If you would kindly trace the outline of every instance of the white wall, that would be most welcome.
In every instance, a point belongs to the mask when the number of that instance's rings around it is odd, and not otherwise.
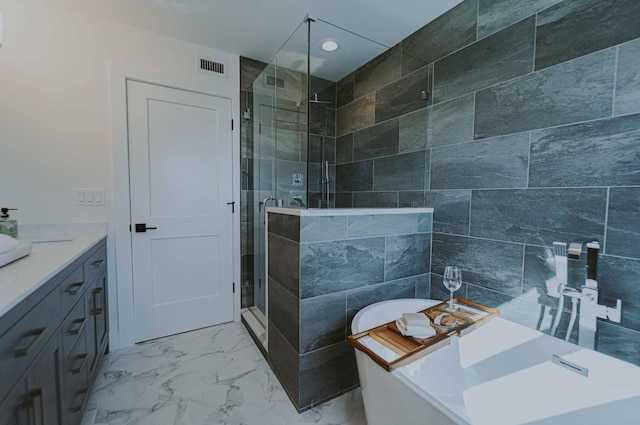
[[[156,75],[162,73],[164,81],[194,81],[201,87],[211,87],[211,93],[222,85],[239,93],[239,57],[131,27],[109,22],[66,9],[53,7],[41,0],[0,0],[0,10],[4,16],[4,43],[0,50],[0,206],[20,209],[11,216],[23,224],[108,222],[110,239],[114,238],[114,146],[112,142],[112,100],[110,68],[113,64],[144,70]],[[195,72],[196,53],[201,53],[227,62],[230,66],[228,79],[204,76]],[[73,188],[106,188],[106,203],[104,207],[81,207],[75,205]],[[112,293],[110,315],[113,330],[117,332],[118,324],[115,300],[116,294]],[[237,94],[232,100],[235,115],[239,110]],[[111,268],[109,285],[114,288],[115,274]],[[115,260],[111,249],[110,261]]]

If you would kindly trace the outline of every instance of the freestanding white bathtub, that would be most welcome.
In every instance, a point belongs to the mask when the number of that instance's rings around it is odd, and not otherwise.
[[[538,425],[640,425],[640,367],[613,358],[575,345],[497,317],[463,337],[454,337],[450,344],[408,365],[389,372],[376,364],[365,354],[356,350],[356,357],[368,425],[431,425],[467,424],[515,425],[519,424]],[[352,333],[358,333],[395,319],[407,312],[415,312],[440,302],[422,299],[402,299],[373,304],[361,310],[352,320]],[[579,368],[588,369],[588,376],[579,373]]]

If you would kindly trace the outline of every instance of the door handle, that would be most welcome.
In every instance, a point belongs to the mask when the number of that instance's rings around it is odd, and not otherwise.
[[[158,228],[156,227],[148,227],[147,228],[146,223],[139,223],[135,224],[135,231],[136,233],[145,232],[148,230],[155,230]]]

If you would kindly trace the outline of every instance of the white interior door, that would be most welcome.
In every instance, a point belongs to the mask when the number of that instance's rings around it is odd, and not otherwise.
[[[227,99],[138,82],[128,81],[127,87],[132,244],[135,323],[134,337],[137,342],[208,326],[233,320],[233,272],[232,207],[226,203],[232,201],[232,156],[231,101]],[[135,224],[148,230],[137,233]]]

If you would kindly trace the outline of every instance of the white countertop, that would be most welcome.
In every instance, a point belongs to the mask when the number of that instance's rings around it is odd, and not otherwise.
[[[2,316],[79,257],[107,235],[103,232],[89,234],[59,235],[48,237],[33,238],[33,249],[30,255],[0,268],[0,316]],[[23,240],[28,241],[29,237]]]

